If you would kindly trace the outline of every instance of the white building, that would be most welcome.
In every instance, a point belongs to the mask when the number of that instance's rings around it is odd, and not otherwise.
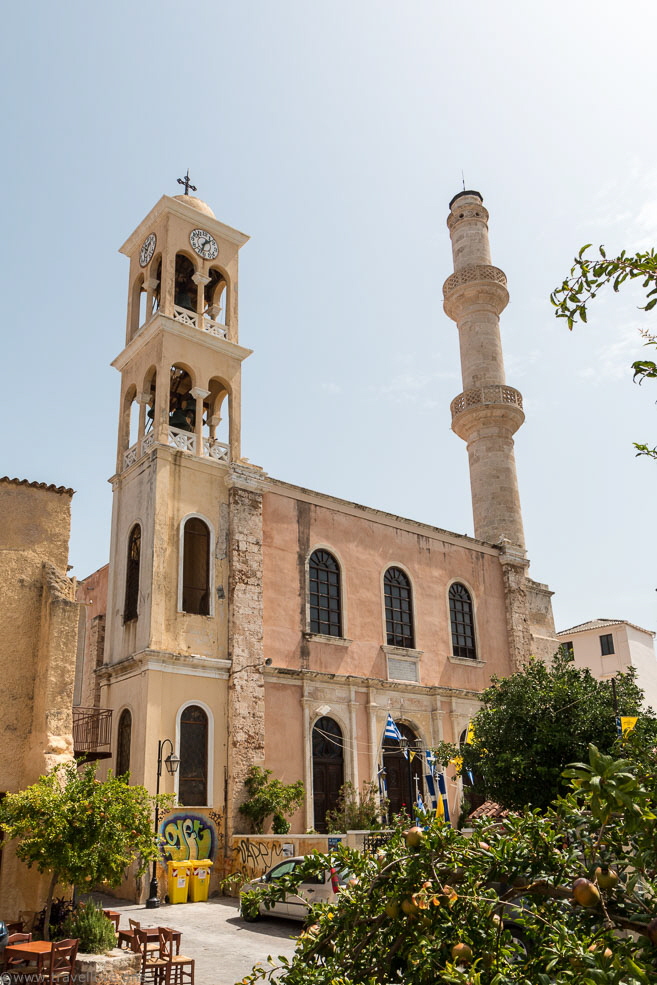
[[[626,621],[600,618],[583,623],[557,633],[560,643],[573,653],[576,666],[589,668],[594,677],[601,679],[610,679],[619,672],[626,672],[629,667],[635,667],[637,674],[637,683],[645,693],[645,704],[657,709],[657,661],[654,648],[655,632],[647,630]]]

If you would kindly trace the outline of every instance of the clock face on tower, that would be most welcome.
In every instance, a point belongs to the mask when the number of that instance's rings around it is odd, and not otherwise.
[[[156,235],[152,232],[145,240],[140,250],[139,258],[140,266],[145,267],[150,261],[154,253],[156,242]]]
[[[192,247],[197,254],[204,259],[211,260],[216,258],[218,254],[218,246],[215,240],[209,232],[201,229],[194,229],[190,234],[190,242]]]

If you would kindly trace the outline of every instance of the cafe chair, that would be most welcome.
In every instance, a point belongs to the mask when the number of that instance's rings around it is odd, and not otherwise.
[[[171,928],[159,927],[159,953],[160,959],[166,962],[165,981],[166,985],[194,985],[195,960],[179,953],[180,935]]]
[[[12,975],[12,979],[16,980],[15,977],[17,973],[22,977],[32,973],[36,973],[36,965],[24,958],[11,956],[6,950],[4,953],[4,960],[1,964],[2,972]],[[10,933],[7,941],[7,945],[31,942],[32,938],[32,933]]]
[[[159,957],[159,944],[155,944],[155,951],[146,931],[138,929],[134,933],[132,944],[132,950],[141,955],[141,985],[161,985],[166,979],[167,962]]]
[[[135,933],[142,928],[139,922],[129,917],[128,921],[129,925],[129,929],[118,929],[118,933],[117,946],[120,948],[134,949],[133,946],[135,939]]]
[[[75,962],[79,943],[78,939],[69,939],[53,943],[51,951],[42,971],[37,980],[38,985],[59,985],[63,984],[72,985],[75,981]]]

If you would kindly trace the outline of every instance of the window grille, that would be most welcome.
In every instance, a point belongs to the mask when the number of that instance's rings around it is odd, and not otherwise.
[[[341,598],[339,565],[334,557],[326,550],[317,550],[310,556],[309,565],[310,632],[338,637],[342,637]]]
[[[210,533],[208,526],[199,518],[192,517],[186,521],[184,528],[183,543],[183,575],[182,608],[184,612],[209,616],[210,591],[209,593]]]
[[[130,533],[128,545],[124,610],[124,623],[138,618],[139,580],[140,574],[141,528],[139,524],[135,524]]]
[[[461,583],[453,583],[449,590],[449,598],[452,644],[452,652],[454,656],[463,658],[476,659],[476,651],[474,631],[473,606],[470,594]]]
[[[207,781],[208,753],[208,719],[204,710],[197,705],[190,705],[183,710],[180,721],[180,756],[178,800],[182,806],[204,806],[208,804]]]
[[[407,648],[414,648],[412,605],[411,589],[409,580],[403,571],[396,567],[391,567],[386,572],[384,578],[384,589],[387,641],[387,645]]]

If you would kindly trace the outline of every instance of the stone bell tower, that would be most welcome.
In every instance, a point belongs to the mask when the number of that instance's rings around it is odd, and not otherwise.
[[[488,230],[488,214],[479,191],[462,191],[451,200],[447,221],[452,243],[454,272],[444,283],[444,311],[458,326],[463,390],[451,403],[452,430],[467,443],[475,537],[500,547],[500,559],[504,573],[509,643],[513,660],[517,666],[531,654],[547,656],[556,650],[558,643],[555,638],[549,591],[546,586],[529,579],[522,518],[516,471],[513,436],[525,419],[521,392],[506,383],[501,342],[499,319],[509,299],[504,272],[491,264]]]

